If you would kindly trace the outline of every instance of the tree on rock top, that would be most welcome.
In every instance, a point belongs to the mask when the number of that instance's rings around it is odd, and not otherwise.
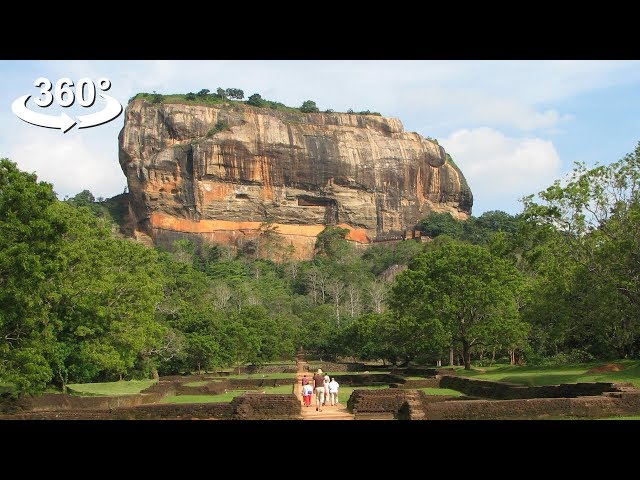
[[[265,102],[262,98],[260,94],[256,93],[255,93],[248,97],[247,104],[258,107],[260,107],[264,106]]]
[[[310,100],[308,100],[303,102],[302,106],[300,107],[300,111],[305,112],[303,113],[319,112],[319,109],[314,101]]]

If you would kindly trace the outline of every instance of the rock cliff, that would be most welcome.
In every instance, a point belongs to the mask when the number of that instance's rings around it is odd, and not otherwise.
[[[135,99],[127,106],[124,126],[119,137],[119,159],[129,185],[130,212],[138,239],[163,243],[185,235],[198,235],[205,240],[239,247],[263,234],[268,221],[285,244],[292,244],[298,258],[311,258],[317,234],[328,224],[350,229],[347,239],[363,244],[402,236],[431,211],[446,211],[463,220],[471,213],[472,194],[461,172],[439,145],[414,133],[404,132],[401,120],[371,115],[286,112],[253,107],[237,102],[209,106],[177,103],[152,103],[144,99]]]

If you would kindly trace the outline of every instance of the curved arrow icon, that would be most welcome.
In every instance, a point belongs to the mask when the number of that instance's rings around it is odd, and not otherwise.
[[[31,111],[25,106],[31,96],[32,95],[27,95],[20,97],[13,102],[11,107],[14,114],[24,121],[31,124],[48,128],[61,129],[65,133],[73,127],[77,122],[66,114],[64,112],[56,116],[41,114]]]
[[[99,93],[99,96],[106,100],[107,104],[103,110],[89,115],[80,115],[76,117],[80,123],[79,123],[78,129],[88,128],[106,123],[119,116],[123,109],[122,105],[115,99],[105,94]]]

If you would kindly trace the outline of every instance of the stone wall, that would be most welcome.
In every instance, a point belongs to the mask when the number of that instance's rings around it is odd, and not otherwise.
[[[306,366],[306,370],[312,373],[316,372],[319,367],[325,372],[358,372],[365,371],[370,368],[368,367],[365,368],[365,365],[361,363],[344,363],[322,362],[311,362]]]
[[[297,374],[297,366],[295,365],[285,364],[287,365],[265,365],[257,367],[255,366],[246,367],[244,373],[256,373],[260,374],[273,373],[288,373]]]
[[[357,417],[360,415],[383,414],[396,414],[408,399],[410,395],[422,392],[399,389],[381,389],[379,390],[354,390],[351,395],[347,403],[347,409]]]
[[[110,396],[90,396],[86,397],[63,394],[54,394],[48,393],[33,397],[24,397],[19,401],[18,406],[19,410],[32,411],[63,411],[112,409],[115,408],[130,407],[158,402],[169,393],[162,393],[155,392],[151,393],[142,393],[130,395]]]
[[[331,375],[342,386],[373,386],[378,385],[401,384],[405,382],[404,378],[396,375],[388,374],[356,374],[352,375],[344,374]]]
[[[107,419],[130,420],[153,419],[213,419],[254,420],[277,419],[298,419],[301,412],[301,403],[294,394],[273,394],[246,393],[237,397],[231,403],[206,403],[166,404],[105,406],[106,404],[96,404],[95,408],[91,409],[87,407],[88,403],[83,403],[83,407],[74,410],[64,409],[49,411],[42,410],[24,411],[11,415],[0,415],[0,419]],[[104,400],[104,397],[75,397],[79,399],[95,398]]]
[[[440,378],[427,378],[419,380],[406,380],[402,383],[397,385],[398,388],[409,389],[414,389],[425,388],[429,387],[432,388],[436,388],[440,387]]]
[[[391,369],[390,373],[398,375],[408,376],[412,376],[433,377],[440,375],[456,375],[456,371],[452,369],[448,368],[437,368],[415,367],[407,367],[405,368],[397,368]]]
[[[588,396],[572,398],[542,398],[511,400],[464,400],[428,403],[424,402],[420,405],[423,414],[422,419],[429,420],[487,420],[510,419],[542,419],[567,417],[574,418],[600,418],[621,415],[640,415],[640,393],[624,393],[617,397],[607,394],[600,396]],[[413,408],[412,413],[416,412],[419,408]]]
[[[228,390],[247,389],[257,389],[267,387],[273,387],[285,385],[293,385],[296,381],[294,375],[290,378],[280,379],[230,379],[226,380]]]
[[[257,390],[264,388],[290,384],[293,392],[293,385],[296,378],[278,379],[215,379],[210,375],[188,377],[176,376],[164,377],[157,383],[137,394],[110,396],[85,396],[48,393],[33,397],[29,396],[21,398],[11,410],[18,411],[62,411],[115,409],[156,403],[161,401],[164,397],[176,395],[214,395],[223,393],[227,390]],[[208,381],[207,385],[195,386],[187,386],[183,384],[197,381]]]
[[[447,375],[440,378],[440,387],[459,391],[469,396],[484,398],[499,399],[556,398],[571,398],[583,396],[596,396],[606,392],[611,392],[619,390],[617,384],[612,383],[598,382],[537,386],[525,386],[503,382],[497,382]]]
[[[301,413],[301,403],[295,395],[291,394],[268,394],[246,393],[233,399],[231,403],[233,411],[232,418],[239,420],[250,420],[263,419],[267,420],[290,419],[298,419]]]

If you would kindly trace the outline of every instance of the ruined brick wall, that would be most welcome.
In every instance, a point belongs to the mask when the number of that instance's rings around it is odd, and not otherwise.
[[[20,420],[25,419],[35,420],[39,419],[104,420],[145,420],[168,419],[180,419],[184,420],[195,419],[227,419],[231,418],[233,411],[230,403],[195,403],[193,404],[161,404],[145,405],[107,409],[81,410],[38,411],[26,412],[9,416],[0,416],[3,420],[10,419]]]
[[[433,378],[427,378],[419,380],[407,380],[403,383],[398,385],[398,388],[409,389],[414,389],[425,388],[429,387],[432,388],[436,388],[440,387],[440,379],[435,377]]]
[[[90,396],[84,397],[65,394],[53,394],[49,393],[40,395],[35,397],[23,397],[18,404],[18,409],[27,411],[88,410],[110,409],[135,406],[154,403],[160,401],[167,393],[151,392],[153,393],[142,393],[130,395],[112,396]]]
[[[402,389],[381,389],[379,390],[354,390],[347,403],[347,409],[357,416],[358,414],[385,413],[397,413],[408,398],[410,391]]]
[[[440,378],[440,387],[453,389],[474,397],[498,399],[557,398],[571,398],[583,396],[596,396],[606,392],[612,392],[618,390],[615,383],[596,382],[539,386],[525,386],[503,382],[497,382],[445,375]]]
[[[240,420],[279,419],[299,419],[301,412],[301,403],[295,395],[291,394],[268,394],[246,393],[233,399],[231,403],[233,413],[231,418]]]
[[[375,368],[371,367],[367,367],[362,363],[341,363],[327,362],[311,361],[306,367],[307,371],[315,373],[319,367],[325,372],[358,372],[365,371],[369,369],[374,370]]]
[[[267,387],[273,387],[285,385],[291,385],[293,390],[293,385],[296,381],[294,377],[290,378],[284,379],[228,379],[228,388],[233,390],[242,389],[257,389]]]
[[[360,386],[387,385],[396,383],[401,384],[405,382],[404,378],[396,375],[388,374],[355,374],[353,375],[343,374],[332,375],[341,386]]]
[[[437,368],[415,367],[408,367],[404,368],[395,368],[390,371],[390,373],[398,375],[409,376],[435,377],[437,375],[455,375],[455,370],[444,368]]]
[[[294,374],[297,373],[297,365],[288,365],[284,364],[282,365],[265,365],[257,367],[258,366],[251,366],[247,367],[243,373],[255,373],[259,374],[274,373],[290,373]]]
[[[619,398],[605,395],[573,398],[544,398],[509,400],[465,400],[429,403],[422,403],[423,419],[428,420],[448,419],[465,420],[528,419],[538,419],[567,417],[578,418],[599,418],[620,415],[637,415],[640,411],[640,394],[629,394]]]
[[[146,419],[223,419],[246,420],[285,419],[299,419],[301,411],[301,403],[294,394],[274,394],[246,393],[235,398],[232,402],[226,403],[155,404],[130,406],[126,405],[107,407],[102,404],[93,409],[87,408],[72,410],[68,409],[53,411],[38,410],[32,411],[22,411],[12,415],[0,415],[0,419],[127,419],[137,420]],[[100,397],[76,397],[80,399],[90,398],[95,399]]]

